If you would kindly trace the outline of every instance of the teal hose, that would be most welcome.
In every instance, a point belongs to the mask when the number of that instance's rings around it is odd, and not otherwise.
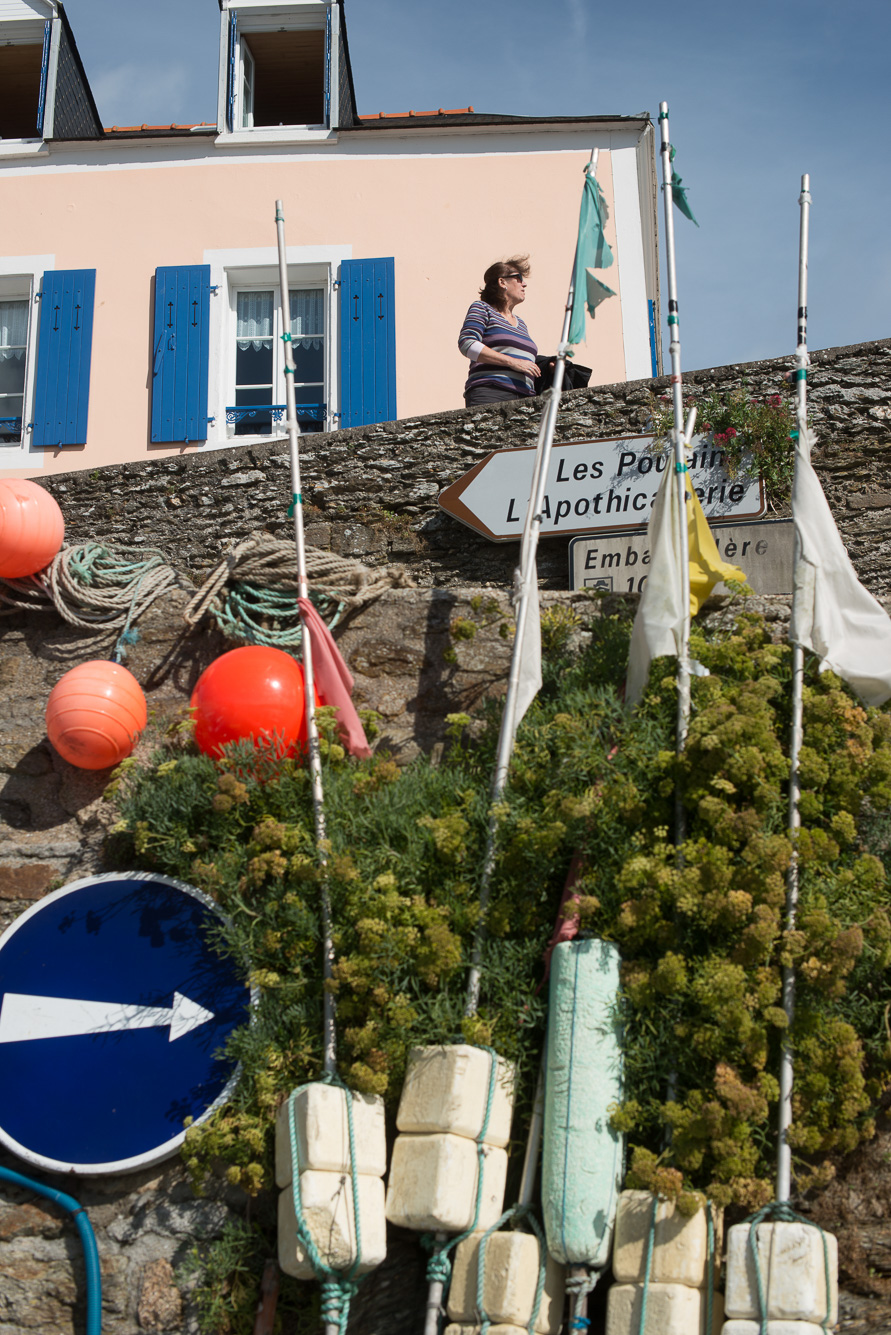
[[[60,1205],[72,1215],[80,1236],[84,1251],[87,1288],[87,1306],[86,1335],[101,1335],[101,1277],[98,1250],[94,1233],[85,1209],[72,1197],[43,1183],[24,1176],[0,1165],[0,1181],[6,1181],[34,1192]]]

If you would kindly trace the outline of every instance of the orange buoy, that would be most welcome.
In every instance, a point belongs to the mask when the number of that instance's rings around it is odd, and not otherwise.
[[[55,748],[71,764],[84,769],[97,770],[116,765],[130,754],[147,722],[147,707],[142,688],[129,670],[118,664],[102,660],[94,660],[77,666],[66,673],[51,690],[46,709],[46,724],[48,737]]]
[[[61,548],[64,535],[64,520],[58,502],[42,487],[28,479],[0,480],[0,578],[18,578],[34,574],[48,565]]]
[[[197,746],[206,754],[219,756],[225,744],[241,740],[271,743],[278,755],[294,754],[306,740],[304,677],[302,667],[287,653],[274,647],[246,646],[225,653],[209,665],[197,682],[191,698]]]

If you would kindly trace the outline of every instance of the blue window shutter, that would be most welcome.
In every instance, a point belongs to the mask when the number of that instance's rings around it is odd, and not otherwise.
[[[45,23],[38,104],[37,133],[42,136],[44,130],[46,97],[52,26],[52,22],[48,19]]]
[[[156,271],[153,337],[151,441],[156,442],[202,441],[207,439],[210,291],[210,265],[205,265],[159,267]]]
[[[656,337],[655,304],[653,300],[648,300],[648,317],[652,375],[655,379],[659,374]]]
[[[237,16],[237,12],[232,9],[229,13],[229,41],[227,87],[227,107],[226,120],[227,128],[230,133],[234,131],[234,109],[236,89]]]
[[[396,420],[394,286],[394,260],[389,258],[342,261],[340,273],[340,325],[341,427]]]
[[[32,444],[37,447],[86,444],[93,319],[96,269],[81,270],[51,271],[44,274],[41,301],[34,403]]]

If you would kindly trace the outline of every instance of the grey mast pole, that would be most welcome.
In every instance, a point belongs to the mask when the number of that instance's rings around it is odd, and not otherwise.
[[[518,599],[514,641],[505,704],[502,716],[491,798],[491,809],[498,804],[505,789],[514,742],[516,706],[521,665],[521,648],[528,617],[530,579],[535,577],[537,549],[542,521],[542,509],[569,344],[567,343],[574,299],[576,246],[551,391],[540,423],[530,496],[525,518],[519,565],[515,573],[515,591]],[[481,956],[484,937],[484,916],[488,901],[491,876],[494,869],[497,819],[491,814],[484,858],[480,893],[481,925],[474,942],[467,986],[465,1015],[476,1014],[479,998]],[[594,148],[584,173],[596,173],[599,149]]]
[[[295,369],[291,339],[290,304],[282,200],[276,200],[276,217],[281,305],[281,317],[285,363],[285,383],[292,486],[292,505],[298,573],[298,591],[301,598],[309,597],[300,472],[299,445],[300,428],[297,419],[294,383]],[[308,628],[304,622],[301,643],[305,688],[305,707],[317,850],[323,873],[320,896],[323,940],[323,976],[326,982],[332,977],[333,953],[330,900],[324,875],[327,859],[325,851],[326,831],[320,749],[315,713],[315,698],[311,639]],[[333,997],[326,986],[323,1004],[324,1069],[329,1075],[336,1071],[336,1041]],[[336,1324],[329,1329],[336,1333]]]
[[[792,1042],[789,1033],[795,1013],[795,975],[792,967],[784,967],[782,975],[782,999],[789,1026],[784,1033],[781,1051],[777,1162],[777,1201],[787,1202],[791,1194],[791,1149],[786,1138],[792,1119],[792,1092],[794,1075]],[[809,213],[811,202],[808,173],[801,177],[799,267],[796,364],[796,421],[798,433],[796,451],[807,453],[807,301]],[[800,644],[792,643],[792,718],[790,740],[790,772],[788,806],[788,829],[793,845],[800,827],[800,777],[799,760],[802,737],[804,651]],[[799,865],[797,851],[794,846],[787,875],[786,924],[788,930],[794,929],[797,913],[799,882]],[[797,580],[794,583],[792,624],[796,625],[794,602],[797,597]],[[795,566],[799,559],[799,540],[795,536]]]

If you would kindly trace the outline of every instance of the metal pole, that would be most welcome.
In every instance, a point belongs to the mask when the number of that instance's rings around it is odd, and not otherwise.
[[[800,825],[799,799],[800,795],[799,755],[802,742],[802,715],[804,656],[802,645],[795,643],[792,648],[792,718],[790,740],[790,773],[788,807],[788,829],[793,848],[787,875],[786,924],[788,930],[793,930],[796,922],[799,882],[798,854],[794,845]],[[787,1133],[792,1120],[793,1050],[789,1035],[795,1012],[795,976],[792,967],[783,967],[783,1007],[789,1023],[783,1038],[781,1052],[777,1163],[777,1201],[788,1202],[791,1192],[791,1150],[787,1140]],[[796,414],[798,434],[796,452],[807,452],[807,288],[809,212],[810,208],[809,174],[801,177],[799,267],[796,365]],[[795,565],[800,557],[797,533],[795,543]]]
[[[689,561],[686,541],[687,525],[686,492],[688,479],[684,444],[683,399],[675,254],[671,157],[668,104],[662,101],[659,111],[665,223],[668,294],[668,321],[670,335],[671,385],[674,422],[672,436],[679,534],[682,549],[678,554],[681,575],[684,616],[681,644],[678,655],[678,687],[676,745],[678,755],[684,751],[690,714],[690,679],[689,656],[690,614]],[[676,798],[676,837],[679,844],[683,841],[686,825],[679,792]]]
[[[276,200],[276,217],[280,286],[282,335],[285,360],[285,382],[292,485],[292,511],[298,570],[298,589],[300,598],[309,598],[307,578],[299,452],[299,425],[297,420],[294,384],[295,369],[291,339],[290,304],[282,200]],[[325,877],[327,858],[325,851],[326,832],[320,749],[315,714],[315,697],[311,639],[308,628],[304,622],[301,640],[305,688],[306,721],[318,859],[322,868],[321,905],[323,945],[323,976],[326,983],[332,978],[333,954],[330,900]],[[324,993],[324,1070],[332,1075],[336,1069],[336,1043],[333,997],[326,985]]]
[[[467,986],[465,1014],[471,1016],[476,1013],[479,999],[481,954],[485,936],[485,912],[488,903],[490,882],[495,862],[495,849],[498,821],[493,811],[504,793],[514,742],[516,705],[521,665],[521,649],[528,617],[530,579],[536,579],[536,555],[542,521],[542,508],[569,344],[567,343],[575,290],[576,246],[551,391],[541,418],[529,502],[525,517],[519,565],[515,573],[515,590],[517,597],[517,610],[512,658],[502,719],[492,788],[489,826],[481,880],[480,902],[481,918],[473,948]],[[595,173],[600,149],[594,148],[584,173]]]
[[[543,1056],[539,1070],[532,1112],[528,1134],[518,1200],[519,1205],[529,1205],[533,1199],[534,1189],[538,1167],[538,1159],[543,1127],[545,1076],[545,1060]]]

